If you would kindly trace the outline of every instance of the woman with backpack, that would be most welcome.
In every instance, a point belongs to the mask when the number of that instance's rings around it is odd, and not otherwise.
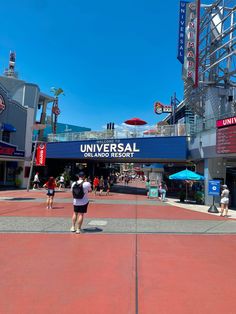
[[[90,182],[85,181],[85,174],[81,171],[77,176],[77,181],[73,182],[71,188],[73,199],[74,212],[72,218],[72,226],[70,230],[72,232],[76,232],[77,234],[81,233],[81,228],[83,223],[84,215],[87,211],[88,205],[89,204],[88,193],[92,190]]]

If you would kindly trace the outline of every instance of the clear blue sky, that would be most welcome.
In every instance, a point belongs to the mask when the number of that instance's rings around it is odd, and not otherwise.
[[[147,121],[149,125],[153,125],[163,117],[155,114],[153,110],[153,105],[156,100],[169,105],[171,96],[176,92],[177,98],[181,101],[183,94],[183,83],[181,77],[181,65],[176,57],[177,53],[178,22],[179,14],[179,1],[143,0],[137,1],[125,0],[67,0],[14,0],[1,2],[1,18],[0,67],[1,73],[8,64],[9,50],[16,51],[16,69],[20,75],[20,79],[38,84],[42,92],[50,94],[50,87],[63,87],[65,95],[60,98],[59,106],[61,111],[58,122],[90,127],[94,130],[100,130],[108,122],[123,123],[127,118],[138,117]]]

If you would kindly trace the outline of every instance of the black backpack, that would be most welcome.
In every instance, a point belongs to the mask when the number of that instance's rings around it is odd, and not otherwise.
[[[72,189],[73,198],[77,199],[81,199],[83,198],[85,194],[83,188],[83,182],[82,182],[79,184],[76,182]]]

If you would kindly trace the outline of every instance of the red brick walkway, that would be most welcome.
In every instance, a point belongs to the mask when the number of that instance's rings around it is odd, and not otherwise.
[[[236,301],[234,296],[236,284],[235,268],[236,250],[236,235],[221,235],[137,234],[70,234],[66,234],[0,233],[0,259],[1,271],[0,294],[0,313],[7,314],[52,313],[115,314],[174,314],[235,313]],[[217,217],[168,205],[150,206],[152,205],[99,204],[91,202],[87,217],[96,218],[131,218],[203,220],[217,219],[221,223],[225,221]],[[26,192],[22,191],[0,192],[0,197],[33,198],[32,200],[15,202],[8,200],[0,202],[0,217],[35,217],[37,224],[37,217],[70,217],[72,209],[71,203],[61,201],[70,196],[70,192],[56,194],[55,208],[50,213],[45,209],[44,202],[45,191]],[[146,200],[145,196],[124,195],[120,194],[109,196],[110,199],[131,201]],[[107,200],[107,196],[95,197],[100,200]]]

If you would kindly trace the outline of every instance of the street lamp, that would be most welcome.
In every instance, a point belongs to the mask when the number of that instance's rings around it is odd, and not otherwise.
[[[34,163],[35,157],[38,141],[38,132],[36,138],[34,142],[35,143],[33,153],[32,152],[32,157],[30,166],[30,170],[27,186],[27,192],[29,192],[30,184],[30,182],[32,174]],[[38,130],[38,131],[46,128],[46,125],[44,124],[38,124],[36,123],[31,127],[32,131],[37,130]]]

